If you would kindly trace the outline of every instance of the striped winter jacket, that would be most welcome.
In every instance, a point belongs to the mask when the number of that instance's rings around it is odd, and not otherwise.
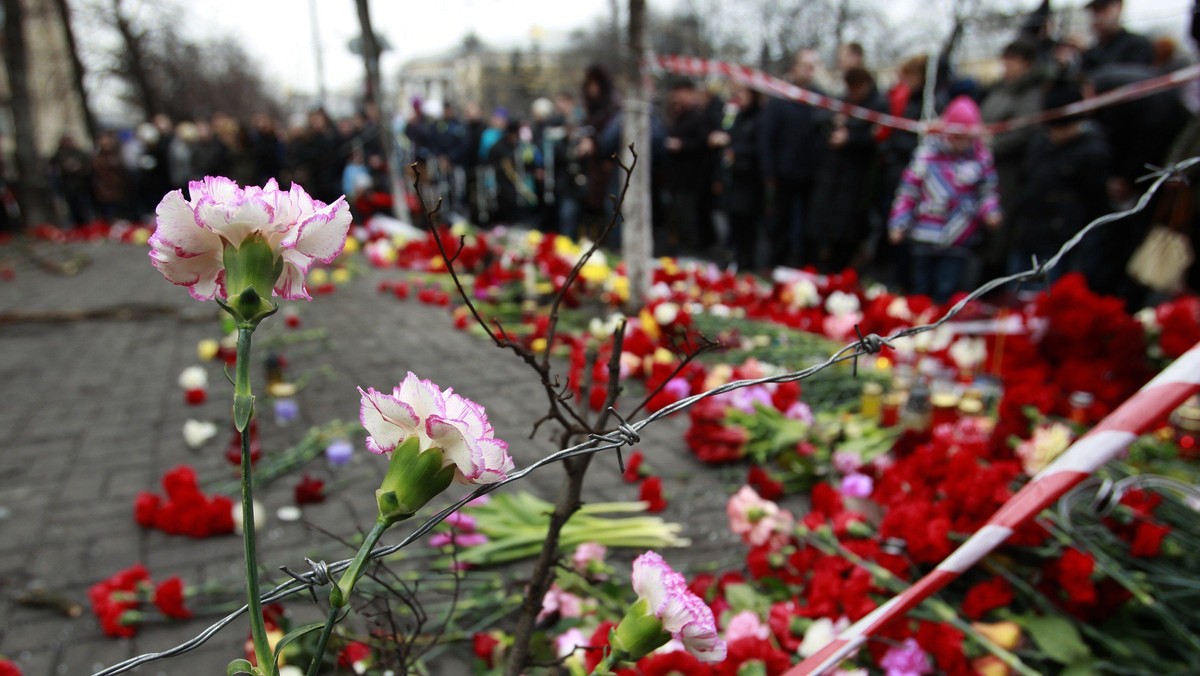
[[[980,225],[990,214],[999,212],[996,172],[990,152],[977,140],[965,154],[953,154],[944,138],[930,135],[918,148],[902,176],[889,217],[888,230],[905,232],[911,241],[942,248],[971,246]]]

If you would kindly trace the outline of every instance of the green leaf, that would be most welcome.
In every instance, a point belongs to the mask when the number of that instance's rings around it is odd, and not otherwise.
[[[1026,629],[1036,645],[1051,659],[1063,665],[1081,663],[1091,657],[1090,649],[1083,642],[1075,626],[1066,618],[1059,616],[1030,617],[1024,621]]]
[[[319,621],[304,625],[290,632],[280,639],[276,645],[273,657],[273,663],[277,664],[280,656],[287,645],[306,634],[324,628],[325,621]]]
[[[734,614],[747,610],[759,612],[764,605],[766,600],[757,594],[749,584],[731,584],[726,586],[725,591],[726,600],[730,605],[731,610]]]
[[[1060,676],[1091,676],[1100,672],[1093,659],[1089,658],[1084,660],[1073,663],[1068,666],[1061,672]]]
[[[227,667],[227,676],[236,676],[240,674],[250,674],[252,675],[256,673],[255,667],[246,659],[236,659],[229,663]]]

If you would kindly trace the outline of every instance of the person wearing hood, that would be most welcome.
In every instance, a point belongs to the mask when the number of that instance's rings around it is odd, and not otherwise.
[[[961,96],[950,102],[936,129],[922,142],[902,176],[888,221],[889,239],[896,244],[907,241],[911,260],[912,292],[931,296],[936,303],[944,303],[956,292],[962,289],[969,259],[978,240],[980,224],[996,229],[1001,223],[997,178],[991,155],[980,139],[981,114],[977,105],[969,97]]]

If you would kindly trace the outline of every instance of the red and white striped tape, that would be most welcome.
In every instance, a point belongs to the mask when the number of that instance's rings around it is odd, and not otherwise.
[[[844,631],[830,644],[787,672],[784,676],[798,676],[824,673],[848,657],[875,633],[910,610],[970,568],[1007,539],[1014,530],[1040,513],[1128,446],[1139,436],[1163,420],[1175,409],[1200,389],[1200,343],[1198,343],[1070,447],[1050,465],[1039,473],[992,516],[986,524],[932,571],[902,593],[891,599]]]
[[[926,132],[931,123],[892,115],[854,105],[833,97],[808,90],[748,67],[717,60],[671,55],[659,55],[652,60],[653,67],[675,74],[694,77],[723,76],[750,88],[776,97],[802,102],[883,126],[916,133]],[[978,132],[993,134],[1042,123],[1054,119],[1090,112],[1100,108],[1137,99],[1176,87],[1200,78],[1200,63],[1156,77],[1114,89],[1103,94],[1060,108],[973,128],[960,128],[953,125],[943,125],[944,132]]]

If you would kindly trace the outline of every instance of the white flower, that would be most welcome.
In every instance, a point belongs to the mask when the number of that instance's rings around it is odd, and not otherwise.
[[[206,390],[208,386],[207,374],[204,368],[199,366],[191,366],[183,370],[180,374],[178,379],[178,383],[181,388],[185,390]]]
[[[656,322],[661,326],[666,326],[672,324],[677,318],[679,313],[679,309],[678,305],[668,302],[663,302],[655,307],[653,315]]]
[[[840,317],[848,316],[859,312],[861,305],[857,295],[840,291],[833,291],[826,300],[825,305],[826,311],[833,316]]]
[[[912,319],[912,313],[906,297],[898,296],[891,301],[885,311],[887,316],[906,321]]]
[[[848,618],[841,618],[836,622],[829,618],[822,617],[813,622],[805,633],[803,640],[797,650],[798,654],[804,658],[812,656],[831,643],[842,630],[849,626]]]
[[[949,349],[950,357],[960,369],[965,370],[973,369],[983,363],[987,355],[986,343],[983,338],[978,337],[972,338],[963,337],[954,342]]]
[[[203,421],[198,421],[193,419],[185,422],[182,429],[184,439],[189,448],[198,449],[218,433],[218,429],[217,425],[211,422]]]
[[[919,333],[914,336],[915,346],[918,351],[931,352],[938,352],[947,348],[953,339],[954,335],[954,330],[944,324],[931,331],[927,331]]]
[[[820,303],[820,297],[818,289],[814,282],[806,278],[802,278],[795,281],[790,287],[790,291],[792,298],[792,307],[814,307]]]

